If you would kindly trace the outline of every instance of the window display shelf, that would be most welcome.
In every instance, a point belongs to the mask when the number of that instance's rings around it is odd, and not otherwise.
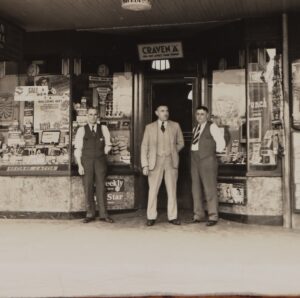
[[[29,78],[26,76],[19,75],[6,76],[1,82],[1,90],[4,90],[7,95],[1,114],[4,119],[0,118],[0,175],[70,175],[70,138],[69,134],[70,126],[70,79],[62,75],[52,75],[44,74]]]
[[[211,70],[211,76],[212,86],[211,99],[212,121],[216,123],[223,131],[226,144],[226,150],[218,155],[219,165],[219,175],[262,176],[267,176],[274,177],[281,176],[282,161],[281,160],[284,154],[283,115],[283,107],[281,57],[276,48],[256,48],[252,49],[248,49],[248,63],[246,69],[231,69]],[[295,66],[295,73],[297,69]]]

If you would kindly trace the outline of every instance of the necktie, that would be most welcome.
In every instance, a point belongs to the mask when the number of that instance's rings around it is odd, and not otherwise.
[[[92,125],[92,134],[95,135],[96,133],[95,129],[95,125]]]
[[[194,133],[192,144],[194,145],[198,143],[199,141],[200,135],[201,125],[199,124],[196,129]]]
[[[163,123],[162,121],[161,128],[161,129],[164,134],[165,130],[164,121]]]

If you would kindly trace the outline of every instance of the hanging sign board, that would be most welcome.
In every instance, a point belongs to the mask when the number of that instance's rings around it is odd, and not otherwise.
[[[182,43],[180,42],[169,42],[167,43],[143,44],[138,45],[139,59],[142,60],[166,59],[183,58],[183,52]]]
[[[18,86],[15,88],[14,99],[16,101],[29,101],[46,100],[49,92],[48,86]]]

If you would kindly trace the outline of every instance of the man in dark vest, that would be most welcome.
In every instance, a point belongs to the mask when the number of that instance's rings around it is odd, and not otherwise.
[[[194,208],[194,215],[192,223],[199,223],[207,220],[206,226],[214,226],[218,221],[218,209],[217,186],[218,162],[217,164],[216,152],[222,152],[225,148],[225,142],[223,134],[217,125],[209,120],[209,115],[207,107],[201,106],[196,109],[196,118],[197,124],[193,131],[193,138],[191,148],[191,166],[192,188],[192,192]],[[206,220],[204,205],[204,197],[207,203],[208,219]]]
[[[87,112],[88,124],[78,129],[75,139],[75,150],[74,154],[78,164],[78,174],[83,176],[83,182],[86,201],[86,207],[87,211],[86,216],[83,222],[87,223],[95,220],[96,211],[94,197],[94,182],[96,185],[96,196],[98,204],[100,220],[110,223],[114,222],[107,214],[105,198],[105,180],[107,169],[107,160],[106,156],[109,152],[111,148],[110,134],[108,130],[107,126],[97,124],[97,120],[98,112],[96,108],[89,108]]]

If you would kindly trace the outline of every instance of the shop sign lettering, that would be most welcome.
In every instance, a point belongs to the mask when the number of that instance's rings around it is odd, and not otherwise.
[[[251,108],[254,109],[266,108],[267,106],[267,105],[266,101],[258,101],[256,102],[251,102],[250,105]]]
[[[15,88],[14,99],[16,101],[33,101],[44,100],[48,99],[48,94],[49,90],[48,86],[18,86]]]
[[[18,171],[56,171],[58,170],[58,166],[8,166],[7,169],[7,171],[15,172]]]
[[[108,193],[107,196],[107,200],[110,201],[122,201],[124,197],[124,194],[122,193]]]
[[[109,192],[120,192],[124,191],[124,179],[110,179],[108,178],[105,183],[106,187],[106,190]]]
[[[183,56],[182,42],[171,42],[169,43],[145,44],[138,45],[139,57],[140,60],[146,60],[163,59],[167,59],[182,58]]]

